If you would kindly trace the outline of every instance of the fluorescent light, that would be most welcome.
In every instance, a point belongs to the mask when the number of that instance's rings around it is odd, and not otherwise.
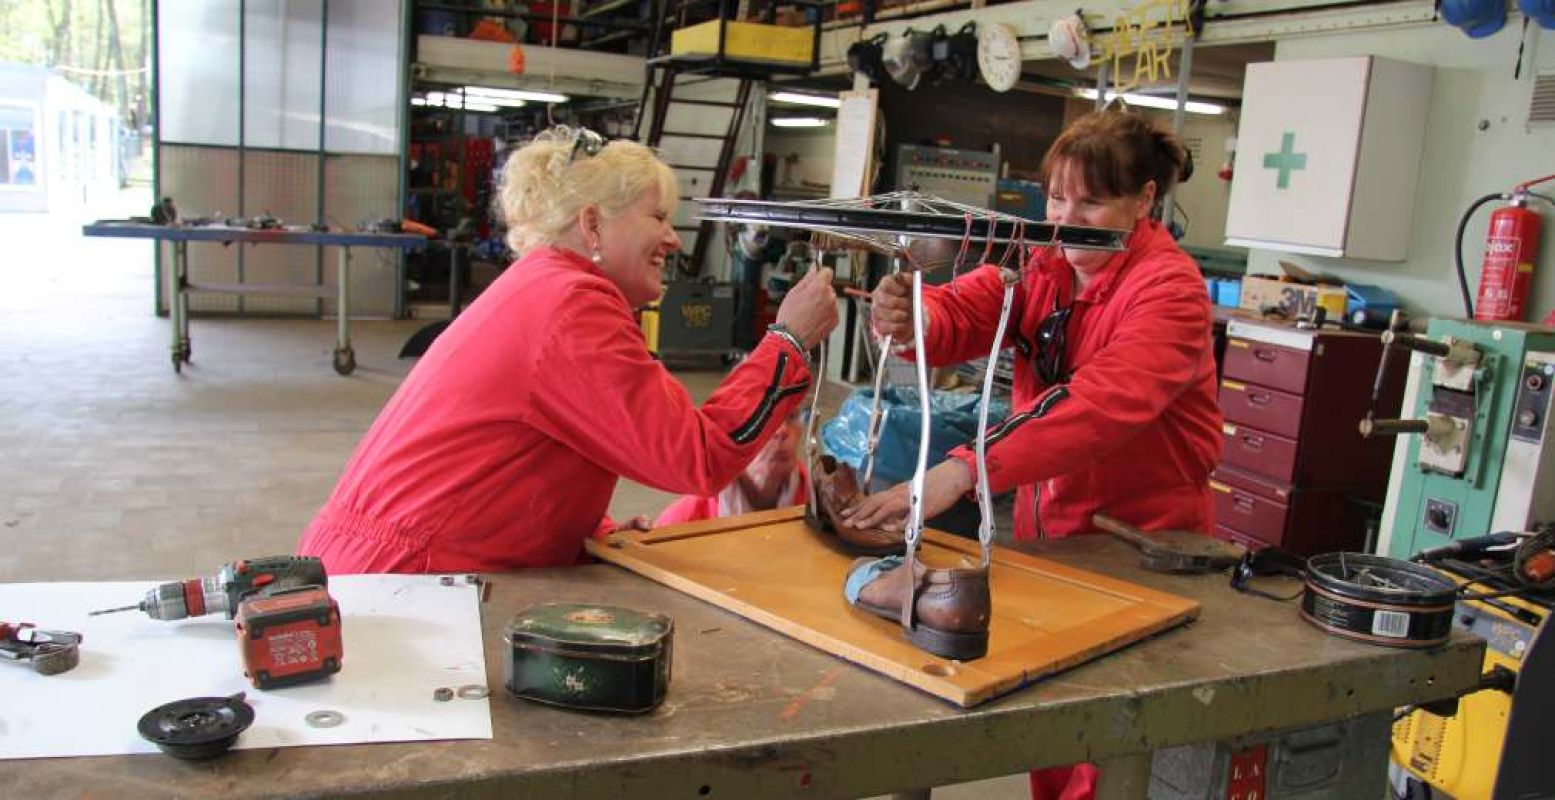
[[[565,103],[570,101],[570,96],[555,93],[476,86],[466,86],[463,91],[469,95],[483,98],[493,98],[486,102],[496,102],[503,100],[530,101],[540,103]]]
[[[509,98],[497,98],[473,95],[462,95],[456,92],[430,92],[426,95],[430,103],[450,107],[460,107],[461,102],[476,103],[493,106],[521,107],[525,105],[525,101]],[[466,108],[473,108],[473,105],[467,105]]]
[[[769,99],[775,102],[833,108],[840,108],[840,99],[835,97],[805,94],[800,93],[783,91],[770,94]]]
[[[822,127],[827,124],[827,120],[817,117],[774,117],[770,121],[773,126],[778,127],[791,128]]]
[[[425,98],[411,98],[411,106],[432,106],[444,109],[457,109],[461,107],[467,111],[498,111],[500,104],[492,103],[484,103],[485,98],[464,98],[444,92],[427,92]]]
[[[457,94],[438,92],[428,92],[423,100],[418,103],[419,98],[412,98],[412,104],[437,107],[456,108],[462,108],[470,111],[495,112],[499,110],[499,104],[484,102],[485,98],[463,98]]]
[[[1133,93],[1126,93],[1120,96],[1129,105],[1167,110],[1174,110],[1176,106],[1175,98]],[[1211,115],[1218,115],[1225,112],[1225,106],[1213,103],[1189,100],[1184,103],[1184,110],[1191,113]],[[1091,100],[1096,100],[1098,92],[1093,88],[1080,88],[1075,92],[1081,97]],[[1119,96],[1117,93],[1109,90],[1106,97],[1109,102]]]

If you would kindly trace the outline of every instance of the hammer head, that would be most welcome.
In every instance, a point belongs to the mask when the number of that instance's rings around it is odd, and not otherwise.
[[[1142,555],[1141,566],[1152,571],[1197,573],[1222,571],[1237,564],[1245,551],[1243,547],[1197,533],[1182,531],[1162,531],[1150,533],[1153,541],[1139,544]]]
[[[1245,548],[1197,532],[1169,530],[1145,532],[1123,521],[1101,514],[1095,514],[1092,522],[1099,528],[1135,546],[1142,552],[1141,566],[1152,571],[1173,572],[1211,572],[1223,570],[1236,565],[1245,552]]]

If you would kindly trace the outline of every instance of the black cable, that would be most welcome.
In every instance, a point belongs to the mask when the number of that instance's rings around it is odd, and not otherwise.
[[[1468,208],[1460,218],[1456,230],[1454,250],[1454,258],[1457,271],[1465,314],[1465,318],[1473,319],[1473,308],[1462,255],[1462,242],[1467,223],[1476,210],[1487,202],[1497,199],[1506,199],[1508,195],[1501,193],[1492,193],[1483,196],[1472,202]]]

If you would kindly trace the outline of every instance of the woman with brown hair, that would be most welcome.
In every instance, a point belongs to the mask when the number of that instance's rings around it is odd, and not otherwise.
[[[1178,139],[1131,111],[1101,111],[1084,116],[1062,132],[1041,164],[1049,223],[1131,230],[1125,251],[1115,253],[1064,248],[1037,249],[1018,287],[1006,345],[1016,348],[1012,414],[989,431],[986,456],[992,492],[1015,490],[1014,533],[1017,540],[1092,532],[1091,516],[1100,511],[1146,530],[1212,530],[1212,499],[1207,477],[1220,457],[1221,417],[1216,398],[1211,311],[1200,271],[1152,214],[1184,170],[1188,155]],[[932,365],[956,364],[988,353],[999,317],[1003,285],[996,267],[986,266],[925,292],[926,333],[920,351]],[[975,487],[973,449],[964,446],[927,472],[923,500],[925,519],[940,513]],[[910,343],[913,331],[908,281],[898,276],[884,279],[874,292],[873,318],[876,331]],[[840,514],[859,529],[899,526],[908,508],[908,485],[903,484],[865,498]],[[888,564],[859,571],[863,608],[901,608],[911,572]],[[1088,798],[1096,770],[1085,766],[1032,773],[1034,798]]]
[[[304,534],[298,552],[323,558],[329,572],[488,572],[576,563],[586,537],[612,527],[604,513],[621,475],[665,491],[713,494],[734,479],[800,403],[812,380],[807,353],[836,326],[837,314],[830,269],[816,270],[787,294],[768,333],[698,409],[683,387],[649,352],[632,310],[661,296],[664,262],[681,244],[672,224],[679,188],[674,173],[648,147],[628,141],[606,142],[590,131],[557,127],[517,150],[505,165],[499,201],[510,245],[523,255],[446,329],[403,382],[362,440],[332,494]]]

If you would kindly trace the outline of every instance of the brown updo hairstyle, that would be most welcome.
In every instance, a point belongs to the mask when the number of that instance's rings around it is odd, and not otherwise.
[[[1177,136],[1153,123],[1141,114],[1124,110],[1107,109],[1086,114],[1067,127],[1045,154],[1040,171],[1044,186],[1050,187],[1054,174],[1062,164],[1077,170],[1087,190],[1099,197],[1107,198],[1138,195],[1149,181],[1155,181],[1157,206],[1188,168],[1188,152]]]
[[[549,245],[564,237],[586,205],[597,205],[604,216],[611,217],[621,213],[651,187],[659,193],[662,204],[673,213],[680,189],[674,173],[648,146],[619,139],[606,143],[593,156],[578,145],[579,129],[558,125],[537,135],[534,140],[516,150],[506,161],[496,203],[502,220],[507,227],[507,243],[518,254],[538,246]]]

